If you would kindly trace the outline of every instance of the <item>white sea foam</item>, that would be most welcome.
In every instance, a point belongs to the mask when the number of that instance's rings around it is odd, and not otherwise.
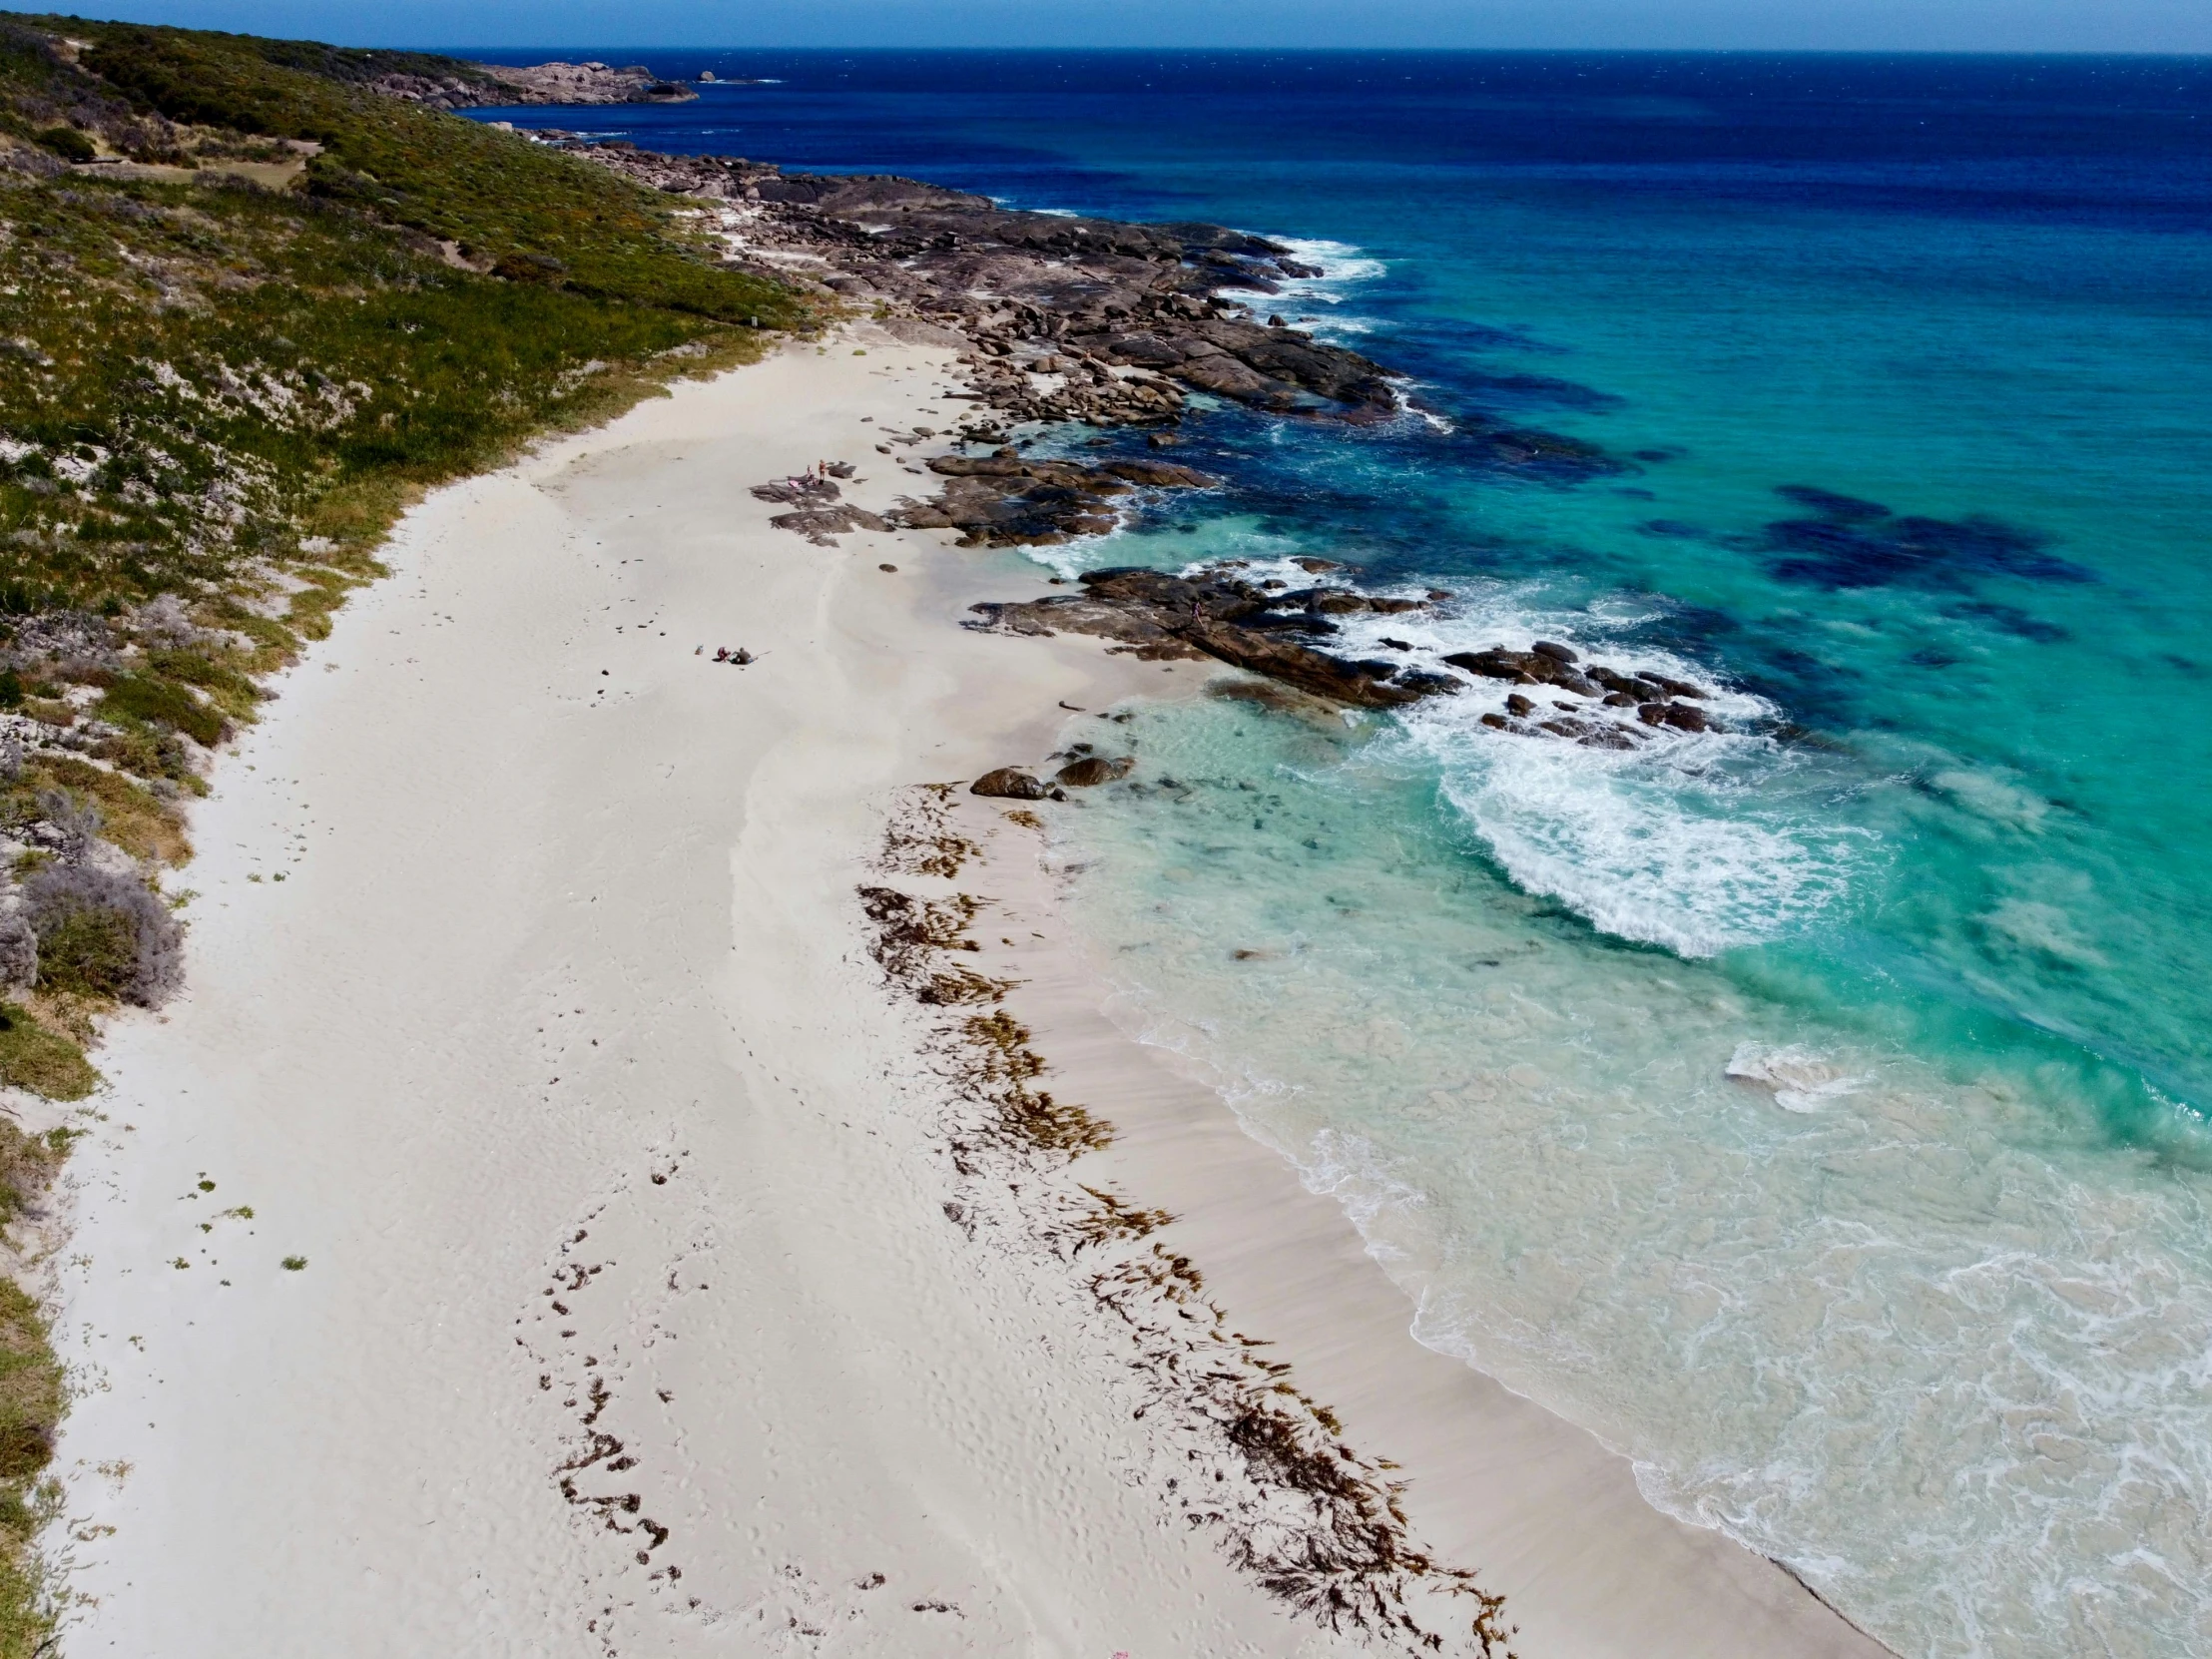
[[[1738,1046],[1724,1070],[1725,1076],[1769,1088],[1778,1106],[1794,1112],[1815,1113],[1839,1097],[1854,1093],[1871,1079],[1867,1074],[1853,1075],[1839,1071],[1829,1057],[1799,1045],[1772,1046],[1746,1040]]]
[[[1387,264],[1368,255],[1356,245],[1317,239],[1274,238],[1299,263],[1320,269],[1321,277],[1296,279],[1301,281],[1341,283],[1373,279],[1387,274]]]
[[[1381,650],[1386,636],[1438,653],[1500,645],[1523,650],[1542,636],[1628,673],[1647,670],[1703,685],[1713,694],[1700,705],[1731,730],[1695,734],[1638,727],[1638,747],[1619,751],[1486,728],[1480,716],[1501,713],[1516,688],[1499,681],[1475,681],[1458,697],[1429,699],[1400,717],[1408,738],[1441,769],[1441,795],[1521,887],[1565,902],[1603,931],[1698,957],[1780,937],[1810,925],[1848,892],[1868,841],[1798,803],[1799,762],[1772,741],[1744,730],[1775,714],[1763,700],[1721,685],[1707,668],[1662,652],[1587,641],[1588,618],[1530,619],[1509,595],[1450,614],[1349,619],[1341,645],[1352,654]],[[1600,718],[1590,701],[1544,688],[1523,688],[1540,707],[1562,702],[1581,718]]]
[[[2163,1659],[2212,1645],[2212,1177],[2110,1148],[2034,1070],[1977,1062],[1970,1080],[1792,1013],[1709,965],[1652,952],[1597,949],[1531,923],[1525,899],[1436,841],[1407,811],[1390,747],[1204,703],[1144,714],[1133,728],[1143,768],[1194,782],[1174,795],[1095,796],[1060,821],[1080,928],[1144,1014],[1134,1024],[1207,1064],[1260,1137],[1292,1153],[1310,1187],[1338,1198],[1415,1305],[1417,1337],[1586,1425],[1629,1458],[1654,1504],[1779,1558],[1899,1650],[1937,1659]],[[1226,972],[1230,944],[1255,953]]]
[[[1277,237],[1269,239],[1288,250],[1295,261],[1322,273],[1318,276],[1285,278],[1276,294],[1256,294],[1248,288],[1228,287],[1216,290],[1216,297],[1251,310],[1256,316],[1283,314],[1324,342],[1344,343],[1383,326],[1379,319],[1343,311],[1359,285],[1386,275],[1386,263],[1370,257],[1357,246],[1334,241]]]

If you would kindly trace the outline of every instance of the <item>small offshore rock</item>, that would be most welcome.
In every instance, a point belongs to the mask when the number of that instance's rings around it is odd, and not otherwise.
[[[1534,704],[1527,697],[1517,694],[1507,696],[1506,709],[1512,715],[1525,718],[1534,711]]]
[[[1051,792],[1045,784],[1021,768],[1008,767],[994,770],[975,780],[970,787],[970,793],[974,796],[1029,801],[1046,800]]]
[[[1394,683],[1408,690],[1427,695],[1458,695],[1464,691],[1463,683],[1451,676],[1420,669],[1407,669],[1398,676]]]

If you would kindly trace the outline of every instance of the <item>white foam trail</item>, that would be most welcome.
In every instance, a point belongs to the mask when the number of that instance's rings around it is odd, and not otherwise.
[[[1359,246],[1328,240],[1279,237],[1271,239],[1288,250],[1299,263],[1319,268],[1323,274],[1322,277],[1293,279],[1302,282],[1349,282],[1373,279],[1387,274],[1386,262],[1370,257]]]
[[[1320,270],[1320,276],[1283,278],[1278,293],[1263,296],[1245,288],[1227,287],[1216,290],[1216,297],[1252,310],[1255,315],[1292,314],[1307,306],[1342,307],[1352,296],[1347,290],[1386,275],[1386,263],[1368,256],[1358,246],[1329,240],[1270,237],[1300,264]],[[1326,342],[1343,343],[1384,325],[1377,318],[1342,313],[1333,315],[1300,315],[1295,323]]]
[[[1589,1427],[1629,1459],[1654,1505],[1781,1560],[1900,1652],[1939,1659],[2153,1659],[2212,1652],[2212,1176],[2188,1163],[2115,1146],[2060,1069],[2002,1053],[1919,1057],[1881,1033],[1833,1024],[1735,973],[1645,950],[1594,948],[1532,922],[1521,895],[1469,871],[1394,788],[1414,770],[1380,746],[1206,702],[1143,715],[1142,764],[1200,784],[1176,797],[1101,794],[1055,822],[1078,927],[1151,1028],[1212,1073],[1242,1118],[1348,1209],[1376,1257],[1417,1304],[1415,1336]],[[1880,843],[1824,844],[1818,827],[1837,780],[1823,761],[1750,738],[1686,735],[1624,777],[1613,754],[1463,728],[1497,684],[1429,703],[1400,725],[1403,761],[1434,741],[1463,791],[1522,825],[1563,810],[1558,845],[1599,807],[1664,844],[1686,816],[1710,859],[1739,869],[1718,914],[1661,886],[1660,919],[1681,930],[1772,927],[1762,858],[1803,884],[1843,878]],[[1388,636],[1455,649],[1557,638],[1602,661],[1714,685],[1709,668],[1613,644],[1637,619],[1545,611],[1502,587],[1440,614],[1359,619],[1336,643],[1357,656]],[[1561,807],[1496,769],[1542,748]],[[1610,879],[1602,842],[1560,879],[1586,901]],[[2018,821],[2033,807],[1953,778],[1941,787]],[[2050,917],[2015,911],[2010,921],[2048,946]],[[1723,813],[1761,832],[1734,839],[1701,821]],[[1748,717],[1764,705],[1733,692],[1708,706]]]
[[[1801,931],[1846,895],[1868,848],[1866,835],[1834,826],[1828,814],[1796,807],[1799,763],[1776,743],[1745,730],[1776,715],[1762,699],[1721,686],[1708,669],[1659,651],[1618,647],[1576,636],[1590,619],[1562,617],[1534,626],[1507,595],[1457,614],[1347,618],[1337,647],[1350,656],[1384,652],[1386,636],[1417,647],[1414,657],[1500,645],[1524,650],[1542,636],[1627,673],[1649,670],[1702,685],[1713,693],[1701,706],[1733,731],[1690,733],[1639,728],[1639,746],[1623,752],[1484,727],[1481,715],[1502,712],[1515,687],[1500,681],[1473,682],[1457,697],[1429,699],[1399,717],[1404,733],[1442,771],[1441,794],[1519,886],[1568,904],[1602,931],[1698,958]],[[1547,716],[1556,701],[1583,718],[1603,718],[1591,701],[1545,688],[1520,688]]]
[[[1855,1093],[1872,1079],[1868,1074],[1852,1075],[1839,1072],[1826,1056],[1799,1045],[1770,1046],[1748,1041],[1739,1044],[1724,1070],[1725,1076],[1768,1087],[1781,1108],[1798,1113],[1818,1112],[1837,1098]]]

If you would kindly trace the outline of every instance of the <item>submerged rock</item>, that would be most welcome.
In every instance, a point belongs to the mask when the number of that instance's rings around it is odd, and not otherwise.
[[[1056,775],[1056,782],[1064,787],[1077,788],[1096,787],[1125,778],[1133,770],[1134,761],[1128,757],[1107,758],[1093,756],[1077,760],[1061,768]]]

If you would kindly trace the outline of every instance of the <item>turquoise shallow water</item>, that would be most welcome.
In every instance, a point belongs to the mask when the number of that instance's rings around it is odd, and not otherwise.
[[[1101,543],[1051,552],[1061,567],[1321,554],[1458,596],[1438,613],[1349,631],[1348,646],[1430,650],[1559,639],[1598,659],[1712,684],[1730,729],[1616,754],[1485,731],[1483,689],[1397,719],[1307,720],[1214,701],[1071,725],[1069,740],[1134,748],[1134,781],[1080,797],[1054,841],[1091,946],[1141,1032],[1205,1060],[1251,1127],[1343,1200],[1418,1310],[1416,1331],[1629,1451],[1651,1499],[1782,1559],[1902,1653],[2166,1656],[2212,1650],[2212,69],[2201,62],[1705,58],[739,55],[661,62],[657,70],[781,76],[780,84],[606,118],[639,142],[929,177],[1045,207],[1224,222],[1303,240],[1328,274],[1266,303],[1414,374],[1426,413],[1362,433],[1215,411],[1192,425],[1191,457],[1229,480]],[[1586,439],[1601,465],[1530,462],[1517,427]]]

